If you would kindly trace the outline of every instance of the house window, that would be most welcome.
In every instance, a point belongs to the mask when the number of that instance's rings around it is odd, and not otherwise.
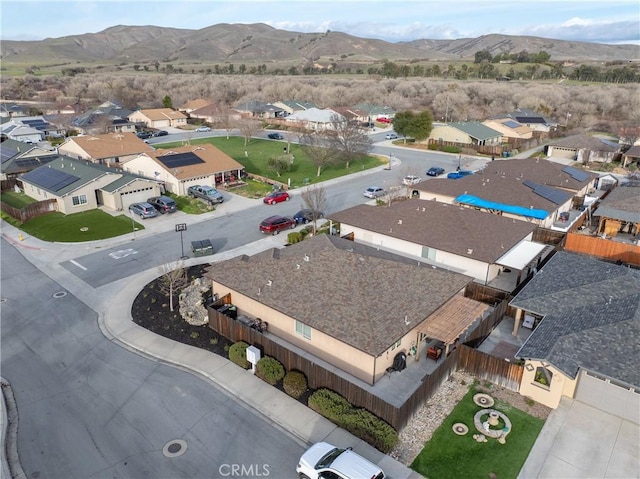
[[[391,349],[392,351],[397,348],[400,347],[401,343],[401,340],[398,340],[392,347]]]
[[[86,195],[78,195],[80,196],[76,196],[72,197],[72,202],[73,206],[77,206],[87,204],[87,199]]]
[[[534,378],[534,382],[546,388],[549,388],[552,379],[553,373],[546,368],[542,367],[537,367]]]
[[[311,330],[310,326],[306,325],[305,324],[301,322],[296,320],[295,323],[295,330],[296,334],[303,336],[306,339],[311,339]]]

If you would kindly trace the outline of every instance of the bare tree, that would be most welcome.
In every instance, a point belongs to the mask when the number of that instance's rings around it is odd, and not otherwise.
[[[247,146],[251,137],[255,135],[261,128],[259,124],[256,121],[248,119],[241,119],[237,125],[240,131],[244,138],[244,146]]]
[[[319,219],[320,214],[324,212],[327,204],[325,188],[319,185],[311,185],[302,190],[301,197],[305,207],[311,210],[312,217],[313,233],[315,236],[317,229],[317,219]]]
[[[161,275],[159,279],[159,288],[161,292],[169,296],[170,310],[172,313],[174,310],[174,296],[182,289],[187,286],[188,282],[187,272],[183,262],[179,261],[174,263],[165,263],[158,268]]]
[[[340,151],[341,160],[345,162],[346,168],[349,168],[350,162],[360,157],[367,155],[372,150],[372,141],[356,121],[348,121],[343,117],[339,115],[332,115],[331,120],[331,130],[329,130],[331,144],[333,148]]]
[[[282,172],[289,171],[290,165],[289,155],[281,155],[272,157],[267,160],[267,167],[272,171],[280,178]]]
[[[307,156],[317,167],[317,176],[320,176],[323,168],[333,163],[337,160],[338,152],[336,149],[331,147],[330,136],[325,132],[314,131],[314,132],[303,135],[300,140],[300,145]]]

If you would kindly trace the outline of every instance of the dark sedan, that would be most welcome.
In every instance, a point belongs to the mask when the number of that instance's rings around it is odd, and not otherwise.
[[[324,218],[324,212],[320,211],[315,212],[310,209],[302,209],[296,213],[293,217],[297,224],[306,224],[313,221],[319,219]]]
[[[435,177],[438,176],[442,175],[445,171],[443,168],[439,167],[432,167],[425,173],[429,176]]]

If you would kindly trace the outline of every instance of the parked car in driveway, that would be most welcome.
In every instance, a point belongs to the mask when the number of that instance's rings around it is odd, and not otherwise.
[[[275,191],[268,194],[262,201],[266,204],[272,205],[280,202],[289,201],[290,195],[285,191]]]
[[[129,206],[129,211],[133,214],[138,215],[141,219],[145,219],[155,217],[158,215],[158,211],[151,204],[144,202],[139,203],[134,203]]]
[[[316,221],[318,219],[324,218],[324,212],[320,211],[315,211],[315,212],[311,209],[302,209],[296,213],[293,217],[297,224],[306,224],[313,221],[315,216]]]
[[[218,192],[218,190],[210,186],[193,185],[187,189],[187,193],[190,197],[203,199],[208,203],[212,205],[222,203],[224,202],[224,198],[221,193]]]
[[[402,183],[403,184],[408,186],[416,184],[422,181],[423,180],[419,177],[414,175],[408,175],[403,178]]]
[[[285,138],[284,137],[281,133],[270,133],[267,135],[269,139],[281,140]]]
[[[466,176],[467,176],[475,174],[472,171],[462,170],[459,171],[452,172],[447,175],[448,180],[449,179],[458,179],[462,178]]]
[[[398,135],[394,133],[390,133],[385,135],[385,139],[390,140],[399,138],[398,137]]]
[[[197,128],[194,130],[197,132],[207,132],[211,131],[211,128],[207,126],[201,126]]]
[[[263,220],[260,224],[259,228],[261,232],[269,234],[276,235],[281,231],[287,229],[292,229],[296,227],[296,222],[293,218],[286,216],[275,215],[267,218]]]
[[[325,442],[319,442],[310,447],[300,458],[296,470],[300,478],[315,479],[327,478],[336,479],[385,479],[385,474],[381,468],[356,453],[350,448],[342,449]]]
[[[386,191],[381,187],[377,186],[370,186],[365,190],[363,194],[365,197],[374,199],[385,195]]]
[[[442,175],[445,171],[443,168],[439,167],[432,167],[425,173],[429,176],[436,177]]]
[[[151,204],[158,212],[162,214],[167,213],[171,213],[177,211],[177,203],[171,198],[163,195],[161,196],[153,197],[148,199],[147,203]]]
[[[378,117],[376,121],[383,123],[387,123],[387,124],[391,123],[391,120],[389,118],[381,117],[379,119]]]

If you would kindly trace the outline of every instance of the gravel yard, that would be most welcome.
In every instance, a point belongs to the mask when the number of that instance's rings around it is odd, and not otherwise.
[[[399,439],[396,446],[389,455],[406,465],[410,465],[423,448],[425,443],[429,440],[434,432],[451,412],[458,402],[462,399],[476,379],[467,373],[459,371],[455,373],[440,387],[435,395],[417,411],[415,415],[410,421],[399,433]],[[518,393],[483,381],[479,381],[481,388],[495,399],[498,399],[526,412],[535,417],[546,419],[551,411],[548,407],[535,403],[531,406],[527,404],[526,399]]]

